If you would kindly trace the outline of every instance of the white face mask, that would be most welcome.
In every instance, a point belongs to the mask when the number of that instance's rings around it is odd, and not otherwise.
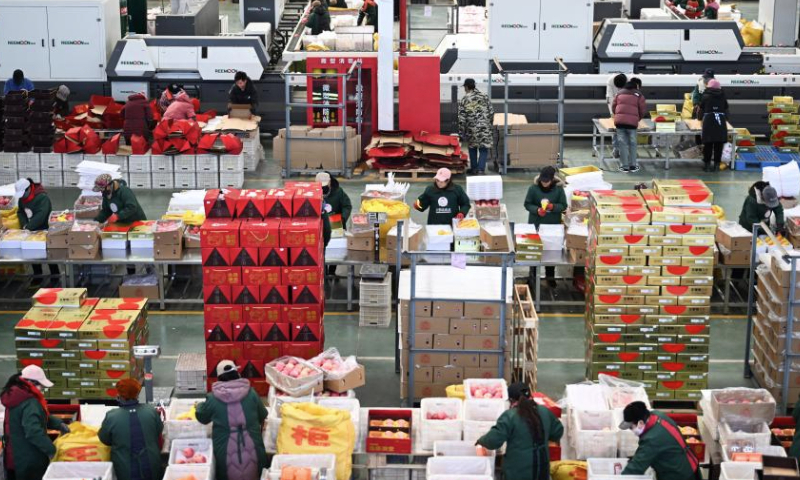
[[[643,422],[639,422],[636,426],[632,428],[633,433],[638,437],[639,437],[644,433],[645,427],[644,423]]]

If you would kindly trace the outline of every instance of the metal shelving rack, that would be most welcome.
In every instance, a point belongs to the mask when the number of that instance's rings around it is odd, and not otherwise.
[[[794,308],[800,307],[800,302],[795,295],[797,280],[797,266],[800,257],[793,255],[789,255],[776,239],[773,233],[765,223],[753,224],[752,233],[751,260],[750,265],[746,339],[744,365],[744,377],[754,380],[756,383],[760,383],[759,379],[753,375],[750,365],[754,307],[755,271],[759,260],[756,251],[759,231],[766,233],[775,243],[780,250],[784,261],[790,263],[790,280],[787,306],[788,310],[786,317],[786,330],[787,340],[785,344],[785,348],[782,352],[783,380],[781,386],[781,398],[779,404],[779,411],[785,414],[788,408],[788,393],[792,362],[800,358],[800,352],[793,352],[791,337],[794,330]]]
[[[408,251],[407,227],[403,221],[398,221],[397,226],[399,248],[397,252],[396,263],[398,282],[397,288],[399,293],[399,280],[403,256],[410,258],[409,331],[403,333],[408,336],[409,347],[408,364],[413,366],[416,353],[476,354],[493,355],[499,355],[498,370],[498,378],[504,378],[507,327],[506,322],[506,311],[509,288],[514,288],[508,284],[508,273],[513,267],[515,253],[511,247],[508,252],[470,252],[464,254],[470,257],[486,258],[491,257],[500,257],[501,279],[500,298],[495,300],[483,299],[474,300],[466,299],[456,301],[483,303],[492,303],[500,305],[500,330],[498,350],[417,349],[415,345],[414,333],[416,325],[416,302],[421,301],[431,302],[442,301],[455,301],[447,298],[425,297],[419,298],[415,295],[417,268],[420,256],[448,258],[456,252],[444,251]],[[414,368],[409,368],[407,400],[412,407],[414,403]],[[398,327],[396,331],[396,366],[399,371],[400,363],[400,335]],[[470,263],[471,266],[498,266],[486,262],[482,263]],[[513,244],[509,235],[509,246]],[[398,313],[401,306],[398,301]]]

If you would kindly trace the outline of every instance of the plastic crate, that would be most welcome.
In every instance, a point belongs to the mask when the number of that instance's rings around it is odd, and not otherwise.
[[[267,452],[277,452],[277,436],[282,422],[281,418],[277,417],[277,413],[273,409],[269,415],[266,422],[266,427],[263,434],[263,439]]]
[[[128,156],[118,155],[106,155],[106,163],[119,166],[121,172],[128,172]]]
[[[571,418],[572,424],[570,425],[571,441],[576,454],[576,459],[584,460],[588,458],[613,458],[617,456],[618,440],[618,433],[617,426],[614,422],[613,412],[608,410],[600,411],[591,411],[573,410]]]
[[[113,465],[109,462],[54,462],[50,464],[41,480],[49,480],[68,479],[73,480],[77,478],[88,478],[96,480],[111,480],[114,478],[113,471]]]
[[[62,187],[64,179],[62,171],[43,170],[41,173],[42,183],[47,187]]]
[[[151,155],[151,170],[154,174],[157,172],[174,172],[173,160],[173,156],[163,155]]]
[[[152,188],[152,179],[150,173],[132,172],[129,175],[129,179],[128,183],[130,188]]]
[[[0,171],[10,171],[17,172],[17,153],[9,152],[0,152]]]
[[[173,167],[175,172],[194,172],[196,168],[196,155],[178,155],[173,157]]]
[[[243,153],[236,155],[221,155],[220,158],[219,167],[220,171],[238,172],[244,170],[245,162],[245,158]]]
[[[418,442],[418,448],[428,451],[432,451],[434,447],[435,442],[442,441],[460,441],[463,429],[462,412],[463,407],[462,400],[457,398],[423,398],[421,401],[421,427],[419,431]],[[437,420],[427,419],[428,414],[445,414],[449,416],[455,415],[456,419],[443,419]]]
[[[59,171],[59,172],[63,170],[63,155],[60,153],[41,153],[40,158],[41,170],[44,171],[46,170]]]
[[[775,445],[771,445],[766,447],[755,447],[754,451],[748,453],[759,453],[765,456],[787,457],[786,449],[784,447]],[[722,456],[723,462],[727,462],[731,461],[733,455],[730,451],[732,447],[727,445],[722,445]]]
[[[219,157],[214,154],[200,154],[195,156],[196,172],[218,172],[220,169],[220,164]]]
[[[503,379],[496,378],[494,379],[465,379],[463,383],[465,399],[473,400],[473,391],[472,387],[497,388],[498,386],[502,396],[501,400],[508,401],[508,389],[507,382]]]
[[[156,189],[174,189],[174,172],[170,171],[154,171],[152,174],[151,188]]]
[[[169,465],[164,472],[163,480],[184,480],[188,477],[197,480],[210,480],[212,478],[212,471],[211,467],[202,465]]]
[[[20,171],[24,170],[28,171],[37,170],[41,169],[40,157],[38,153],[27,152],[17,153],[17,167]]]
[[[70,154],[64,154],[62,158],[63,158],[63,168],[66,172],[66,170],[74,170],[78,165],[80,163],[84,160],[84,153],[72,153]],[[101,162],[104,160],[100,160]]]
[[[192,189],[196,188],[196,178],[195,173],[191,172],[180,172],[176,171],[174,174],[174,188],[179,188]]]
[[[165,434],[170,440],[183,439],[189,439],[210,438],[211,430],[211,425],[203,425],[195,420],[177,420],[179,416],[191,410],[195,403],[204,401],[206,398],[196,398],[186,399],[172,398],[169,407],[165,424]]]
[[[19,170],[18,174],[20,178],[28,178],[32,180],[36,183],[41,183],[41,174],[40,170],[33,170],[29,171],[23,170]]]
[[[244,181],[244,172],[221,172],[219,175],[220,179],[219,184],[221,188],[242,188]]]
[[[430,478],[434,475],[457,475],[460,477],[464,475],[473,475],[492,476],[494,472],[494,459],[490,457],[471,457],[442,456],[438,457],[433,457],[428,460],[426,467],[426,478]]]
[[[771,432],[769,426],[765,423],[746,425],[722,420],[719,425],[720,444],[729,444],[735,441],[748,441],[753,443],[756,448],[765,447],[771,445]]]
[[[78,173],[71,171],[63,171],[63,187],[77,187],[79,182],[80,176]]]
[[[751,480],[755,478],[755,471],[760,467],[760,463],[748,462],[722,462],[720,465],[720,473],[719,480]]]
[[[390,271],[381,282],[366,280],[362,278],[359,284],[359,304],[362,306],[382,307],[391,306],[392,294],[392,275]]]
[[[261,478],[264,480],[280,480],[282,468],[286,466],[303,467],[307,467],[320,470],[325,469],[327,472],[327,478],[331,478],[335,477],[336,463],[336,457],[332,454],[281,454],[273,456],[270,468],[264,471]]]
[[[219,172],[206,172],[196,171],[196,188],[201,189],[207,189],[218,188],[220,183],[219,178]]]
[[[90,161],[100,163],[105,163],[105,154],[82,154],[82,161]],[[77,164],[73,167],[68,168],[73,169],[77,168]],[[70,156],[69,154],[65,156]]]
[[[178,460],[184,458],[181,451],[187,448],[191,448],[197,453],[204,455],[208,461],[204,463],[194,463],[190,465],[213,466],[214,461],[213,452],[213,447],[211,439],[205,438],[199,439],[176,439],[172,441],[169,454],[168,465],[185,465],[178,463]]]
[[[0,171],[0,185],[5,185],[13,183],[18,179],[17,175],[16,170],[12,171]]]
[[[132,173],[134,172],[141,173],[147,172],[148,174],[151,170],[151,156],[148,154],[144,155],[132,155],[128,157],[128,171]]]
[[[183,353],[179,355],[175,368],[176,372],[176,380],[175,387],[176,393],[183,394],[201,394],[206,392],[207,375],[206,362],[206,356],[202,354]]]
[[[361,306],[359,314],[359,326],[366,327],[378,327],[385,328],[390,326],[392,314],[392,309],[391,305],[378,307],[370,306]]]
[[[622,476],[621,472],[628,463],[628,458],[589,458],[587,461],[587,480],[653,480],[655,477],[652,470],[648,470],[649,473],[645,475],[630,475]],[[620,474],[616,474],[615,472],[620,472]]]

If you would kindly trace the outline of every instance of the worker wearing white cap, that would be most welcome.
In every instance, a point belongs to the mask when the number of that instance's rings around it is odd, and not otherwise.
[[[0,401],[6,409],[3,430],[5,445],[3,458],[7,479],[30,480],[43,478],[50,462],[57,452],[47,433],[48,429],[59,430],[63,433],[69,433],[69,428],[56,417],[50,416],[47,403],[41,390],[54,386],[39,366],[29,365],[19,373],[11,376],[0,394]]]
[[[450,169],[440,168],[434,178],[434,184],[426,188],[425,192],[415,201],[414,208],[421,212],[429,210],[427,224],[432,225],[451,225],[454,218],[462,219],[470,211],[470,201],[463,189],[458,185],[452,182]]]
[[[15,194],[18,199],[18,208],[17,213],[21,228],[32,232],[49,230],[49,218],[52,211],[52,204],[49,196],[42,184],[33,182],[31,178],[19,178],[15,184]],[[42,286],[42,265],[31,262],[34,277],[29,284],[30,288],[37,289]],[[49,264],[50,276],[56,276],[61,274],[57,264]],[[55,280],[54,284],[59,283]]]
[[[320,183],[322,187],[324,201],[322,210],[324,246],[327,246],[330,240],[332,231],[331,220],[337,220],[345,228],[352,211],[352,204],[349,197],[340,186],[337,179],[327,172],[319,172],[315,178],[316,182]],[[340,218],[336,219],[337,214]]]

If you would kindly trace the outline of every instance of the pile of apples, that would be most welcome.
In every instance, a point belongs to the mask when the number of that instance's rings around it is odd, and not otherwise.
[[[310,360],[311,364],[329,373],[335,373],[341,371],[343,368],[343,363],[341,359],[335,358],[318,358],[320,357]]]
[[[699,435],[699,433],[697,429],[693,427],[689,426],[682,426],[680,427],[679,427],[682,434],[685,435]]]
[[[774,428],[770,431],[776,436],[793,437],[795,433],[795,429],[787,428],[788,429]]]
[[[189,464],[205,464],[209,462],[206,456],[196,451],[191,447],[187,447],[179,452],[179,456],[176,460],[176,464],[180,465]],[[181,456],[184,458],[180,458]]]
[[[49,219],[49,223],[70,222],[75,221],[74,213],[66,210],[59,212],[52,212]]]
[[[169,232],[176,231],[182,226],[182,222],[178,221],[162,220],[156,224],[155,232]]]
[[[97,222],[77,222],[73,224],[71,231],[76,232],[85,232],[98,231],[99,228]]]
[[[480,399],[503,399],[505,393],[502,385],[498,383],[494,385],[472,385],[470,388],[470,392],[471,398]]]
[[[281,470],[280,480],[311,480],[316,477],[314,476],[311,468],[305,467],[284,466]]]
[[[369,437],[371,438],[402,439],[406,439],[410,438],[409,433],[401,431],[369,431]]]
[[[690,438],[686,438],[685,441],[688,444],[698,444],[702,443],[700,440],[694,437],[688,437]]]
[[[410,424],[407,420],[401,419],[394,420],[390,419],[386,419],[382,420],[372,420],[370,423],[370,427],[379,427],[402,428],[410,428]]]
[[[199,236],[200,234],[200,226],[192,225],[190,225],[186,227],[185,233],[188,235],[194,235]]]
[[[192,474],[188,474],[188,475],[181,477],[175,480],[197,480],[196,476]]]
[[[349,393],[345,392],[339,393],[326,390],[321,393],[315,395],[315,396],[325,398],[330,398],[347,397]]]
[[[273,366],[278,372],[286,376],[297,379],[304,378],[314,375],[317,372],[311,368],[305,366],[301,363],[299,363],[294,360],[289,360],[285,362],[281,361],[276,362]]]
[[[476,206],[482,207],[499,206],[500,204],[500,200],[496,199],[491,199],[489,200],[476,200],[475,202]]]
[[[755,400],[743,399],[739,400],[735,399],[731,399],[727,400],[719,399],[717,403],[724,404],[756,404],[767,403],[763,400],[759,399]]]
[[[11,197],[4,196],[0,197],[0,209],[10,209],[14,207],[15,206],[14,197]]]
[[[457,415],[453,413],[441,412],[427,412],[426,417],[427,420],[457,420]]]

